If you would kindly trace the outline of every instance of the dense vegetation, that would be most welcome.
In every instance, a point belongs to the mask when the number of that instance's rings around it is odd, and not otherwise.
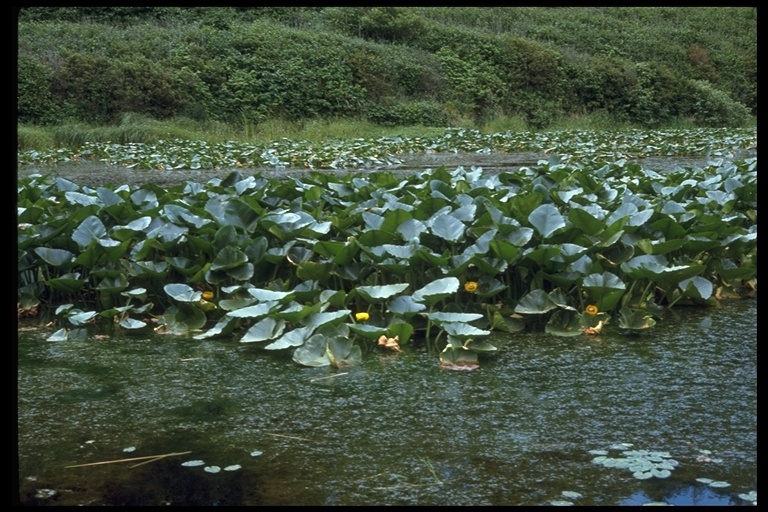
[[[642,127],[659,127],[684,121],[705,127],[733,127],[751,124],[757,114],[756,9],[747,7],[680,8],[596,7],[452,8],[398,7],[178,8],[152,7],[21,8],[18,26],[18,122],[23,126],[51,126],[73,123],[116,126],[137,114],[158,120],[185,119],[200,123],[226,123],[247,133],[268,120],[357,119],[381,125],[480,126],[500,117],[516,118],[530,129],[550,128],[560,120],[596,115]]]
[[[295,361],[308,366],[353,364],[376,343],[394,349],[414,338],[440,351],[441,364],[462,369],[478,365],[478,354],[497,350],[486,339],[495,330],[545,329],[554,336],[597,335],[605,328],[636,332],[651,328],[667,309],[679,305],[716,305],[719,300],[755,295],[757,268],[757,158],[734,159],[733,151],[756,147],[755,129],[702,129],[694,131],[549,133],[534,137],[497,134],[488,138],[460,129],[428,144],[441,150],[520,146],[548,148],[551,156],[535,166],[491,174],[478,167],[428,170],[400,175],[388,172],[308,172],[306,177],[269,178],[231,173],[200,184],[190,181],[166,188],[152,185],[85,188],[60,177],[31,175],[18,183],[18,316],[55,316],[60,328],[50,340],[87,335],[88,325],[105,322],[120,332],[194,332],[196,338],[223,337],[273,350],[291,350]],[[276,167],[308,155],[285,145],[262,152],[236,145],[217,147],[176,143],[149,147],[92,145],[93,158],[144,168],[209,168],[222,160],[230,168],[245,160],[274,158]],[[317,148],[317,165],[332,153],[345,168],[398,154],[394,149],[420,148],[423,139],[358,143],[340,158],[335,148]],[[624,154],[698,154],[710,156],[708,166],[658,172],[628,161]]]

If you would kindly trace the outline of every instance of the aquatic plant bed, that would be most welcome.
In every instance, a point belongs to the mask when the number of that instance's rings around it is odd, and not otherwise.
[[[607,328],[635,335],[654,326],[661,311],[681,305],[710,306],[722,300],[756,294],[757,221],[757,158],[713,157],[708,165],[661,173],[623,159],[581,153],[554,155],[532,166],[490,174],[478,167],[436,168],[405,175],[385,171],[336,173],[313,171],[299,178],[279,179],[233,172],[225,177],[163,188],[153,185],[90,188],[47,175],[31,175],[18,180],[19,318],[41,314],[59,325],[51,340],[76,338],[105,327],[121,332],[193,333],[197,339],[228,337],[273,351],[290,351],[294,362],[307,366],[358,364],[366,347],[394,350],[409,343],[423,342],[436,350],[445,368],[476,369],[481,356],[497,350],[487,339],[493,331],[543,330],[557,336],[598,335]]]
[[[569,130],[545,132],[511,132],[484,134],[475,129],[448,129],[441,137],[409,137],[356,138],[320,143],[301,140],[282,139],[263,146],[235,141],[219,143],[180,139],[162,140],[155,144],[137,143],[124,144],[95,142],[87,143],[82,148],[60,148],[48,151],[28,150],[17,154],[18,167],[73,162],[93,162],[139,170],[153,170],[157,171],[271,167],[281,169],[373,169],[397,167],[411,155],[466,152],[485,154],[492,152],[567,155],[571,158],[585,158],[613,160],[662,156],[723,156],[756,149],[756,128],[721,129],[596,131],[592,130]]]

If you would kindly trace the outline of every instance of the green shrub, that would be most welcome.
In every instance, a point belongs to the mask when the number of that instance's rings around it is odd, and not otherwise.
[[[142,57],[134,60],[124,61],[113,61],[113,65],[109,69],[112,87],[113,109],[116,113],[135,112],[146,114],[158,119],[170,118],[177,113],[182,102],[182,98],[176,86],[177,82],[172,71]]]
[[[746,126],[750,119],[750,112],[745,106],[735,101],[726,93],[713,87],[709,82],[694,80],[690,82],[691,92],[690,96],[691,110],[689,114],[698,123],[707,127],[739,127]]]
[[[117,114],[112,76],[109,72],[112,60],[105,57],[78,53],[69,55],[61,68],[52,80],[51,90],[55,101],[65,106],[65,115],[71,115],[85,122],[100,124],[111,122],[115,120]]]
[[[141,113],[160,120],[181,116],[200,122],[224,122],[253,134],[265,119],[305,120],[318,119],[415,119],[430,123],[442,118],[482,126],[499,116],[515,116],[533,127],[548,127],[559,118],[605,113],[618,121],[653,127],[678,119],[701,119],[707,126],[742,123],[744,105],[751,116],[757,116],[756,39],[750,32],[757,20],[752,9],[657,10],[584,8],[429,8],[380,7],[284,8],[29,8],[19,15],[18,48],[18,119],[20,123],[55,124],[70,120],[93,125],[118,123],[125,112]]]
[[[52,70],[39,61],[28,57],[19,57],[17,64],[17,118],[20,123],[52,124],[58,121],[59,108],[51,93],[50,87]]]
[[[684,81],[665,66],[655,63],[640,63],[635,66],[636,81],[635,85],[630,91],[627,108],[628,116],[632,121],[649,128],[660,126],[681,115],[680,105],[684,100],[685,90]]]
[[[399,7],[373,7],[365,11],[359,19],[360,34],[364,37],[378,41],[401,42],[408,42],[417,38],[420,32],[424,30],[424,23],[422,19],[412,14],[409,10]]]
[[[438,127],[443,127],[448,125],[449,121],[448,117],[439,104],[433,102],[421,101],[403,102],[389,105],[385,104],[372,105],[368,110],[368,120],[372,122],[386,126],[409,125],[418,125]]]

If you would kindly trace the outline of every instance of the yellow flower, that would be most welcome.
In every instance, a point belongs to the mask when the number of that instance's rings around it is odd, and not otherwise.
[[[214,297],[214,293],[211,291],[204,291],[202,294],[202,299],[209,301],[213,299]]]
[[[355,314],[355,319],[358,321],[365,321],[369,320],[370,316],[367,312],[359,312]]]
[[[477,290],[478,284],[477,282],[473,281],[467,281],[464,286],[465,291],[470,292],[468,293],[473,293]]]
[[[598,309],[596,305],[588,305],[585,310],[585,312],[589,315],[593,316],[597,314],[598,313]]]

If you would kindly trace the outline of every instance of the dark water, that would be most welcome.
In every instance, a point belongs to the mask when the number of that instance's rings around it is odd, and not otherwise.
[[[565,500],[562,491],[580,492],[576,505],[636,505],[658,501],[676,505],[752,505],[737,495],[757,490],[757,305],[755,299],[725,303],[721,308],[674,309],[651,330],[635,338],[612,329],[600,336],[563,338],[531,333],[498,336],[492,341],[500,349],[472,373],[439,369],[438,359],[417,345],[400,354],[367,351],[360,366],[342,369],[300,367],[286,354],[267,352],[236,341],[169,336],[114,338],[48,343],[49,330],[18,330],[18,429],[19,493],[22,504],[65,505],[544,505]],[[629,471],[594,464],[589,450],[609,448],[616,443],[633,443],[635,449],[666,451],[680,464],[667,479],[636,480]],[[191,451],[131,468],[139,461],[70,468],[66,465]],[[719,489],[696,481],[699,477],[730,483]],[[181,466],[192,459],[205,462],[200,467]],[[216,474],[203,470],[213,465],[223,469]],[[711,461],[697,460],[705,449]]]
[[[34,166],[24,166],[17,169],[17,178],[37,174],[47,174],[65,178],[76,183],[90,187],[127,185],[137,187],[145,183],[154,183],[160,186],[170,186],[188,181],[205,183],[214,178],[225,178],[236,169],[205,170],[169,170],[165,171],[132,169],[116,166],[107,166],[100,162],[81,161],[76,163],[64,163]],[[427,169],[435,169],[443,165],[451,171],[461,165],[470,170],[473,166],[482,168],[486,173],[495,173],[517,169],[524,166],[532,167],[549,158],[546,154],[529,152],[515,153],[493,152],[486,153],[462,152],[418,153],[400,156],[403,164],[375,169],[321,170],[316,172],[332,174],[363,174],[371,172],[388,172],[403,176]],[[680,168],[707,167],[710,162],[719,160],[702,157],[650,157],[633,160],[645,168],[661,172],[670,171]],[[309,170],[298,168],[261,167],[237,169],[244,176],[256,174],[269,178],[302,178],[310,174]],[[737,151],[739,159],[757,155],[755,151]]]

